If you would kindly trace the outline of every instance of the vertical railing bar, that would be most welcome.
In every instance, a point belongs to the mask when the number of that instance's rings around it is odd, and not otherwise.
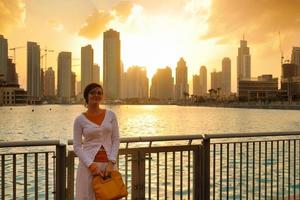
[[[48,200],[49,198],[49,192],[48,194],[49,186],[48,180],[49,176],[49,171],[48,166],[49,162],[48,157],[49,153],[47,151],[45,154],[45,199]]]
[[[275,142],[271,141],[271,175],[270,173],[271,177],[271,199],[273,199],[273,143]]]
[[[233,170],[233,199],[235,199],[236,193],[236,143],[234,143],[234,150],[233,157],[234,161],[233,162],[234,167]]]
[[[216,173],[215,174],[216,163],[215,165],[216,161],[216,144],[213,144],[213,200],[215,200],[215,181],[216,177],[215,179]]]
[[[223,155],[222,151],[223,147],[223,145],[221,142],[220,147],[220,199],[222,199],[222,186],[223,188],[222,183],[222,178],[223,180],[222,175],[222,165],[223,159],[222,161]]]
[[[1,155],[1,179],[2,177],[1,182],[1,193],[3,198],[5,195],[5,155],[3,155],[5,154]]]
[[[248,191],[249,183],[248,185],[249,175],[249,142],[247,142],[246,145],[246,199],[248,199]]]
[[[156,190],[157,193],[157,199],[159,200],[159,152],[157,152],[157,189],[156,187],[157,191]]]
[[[35,200],[38,200],[38,153],[33,154],[35,155],[35,168],[34,166],[35,174]]]
[[[240,199],[242,199],[242,182],[243,184],[242,177],[242,148],[243,144],[244,143],[240,142]]]
[[[165,198],[167,199],[168,198],[167,191],[167,181],[168,183],[167,175],[167,152],[165,152]]]
[[[227,199],[229,199],[229,142],[227,145]]]
[[[259,141],[259,191],[258,189],[259,195],[259,199],[261,199],[261,141]]]
[[[280,159],[279,154],[279,141],[277,141],[277,187],[276,185],[277,189],[277,200],[279,200],[279,157]]]
[[[27,155],[29,154],[25,153],[24,154],[24,200],[27,200]]]
[[[128,190],[128,155],[129,154],[125,153],[125,182],[127,190]],[[127,197],[126,197],[126,200],[129,198]]]
[[[181,150],[180,152],[180,199],[182,200],[183,196],[183,191],[182,193],[183,189],[183,165],[182,167],[183,163],[183,154]]]
[[[190,157],[190,150],[188,150],[188,200],[190,200],[190,160],[191,162]]]
[[[288,142],[288,199],[290,200],[290,168],[291,166],[290,161],[291,163],[290,158],[290,146],[291,144],[289,139]]]
[[[16,199],[16,154],[13,154],[13,199]]]
[[[293,178],[294,182],[294,185],[293,183],[294,187],[294,200],[296,199],[296,141],[295,139],[293,145],[294,143],[294,157],[293,155],[294,159],[294,174],[293,172],[294,176],[293,175],[294,179]]]
[[[252,165],[253,171],[253,185],[252,192],[253,200],[255,200],[255,157],[256,159],[255,150],[255,142],[253,142],[253,157],[252,155],[253,159],[253,167]]]
[[[172,165],[173,169],[172,167],[173,172],[172,183],[172,194],[173,200],[177,199],[175,197],[175,151],[173,151],[173,164],[172,162],[173,167]]]
[[[267,143],[268,144],[266,140],[265,143],[265,199],[267,199],[267,176],[268,178],[267,173],[267,159],[268,155],[266,154],[268,154],[267,145],[268,147]]]
[[[284,185],[285,180],[284,182],[285,176],[285,172],[284,174],[285,168],[285,142],[283,139],[282,143],[283,141],[283,149],[282,153],[283,161],[283,174],[282,178],[283,176],[282,185],[282,192],[283,194],[282,196],[284,199],[285,195],[284,193],[285,187],[284,188],[285,183]]]
[[[151,162],[152,158],[151,153],[149,153],[148,168],[148,191],[149,199],[151,199],[151,183],[152,185],[151,176]]]

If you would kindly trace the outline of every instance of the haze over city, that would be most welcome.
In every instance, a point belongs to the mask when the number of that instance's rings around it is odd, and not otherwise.
[[[280,36],[282,49],[285,59],[290,59],[292,47],[300,45],[299,33],[300,29],[300,15],[299,10],[300,2],[296,0],[281,1],[277,0],[258,1],[254,3],[250,0],[243,1],[191,0],[181,0],[151,1],[142,0],[128,1],[101,1],[93,0],[61,1],[55,0],[50,2],[40,1],[17,0],[13,1],[1,0],[0,5],[0,31],[8,40],[9,48],[26,46],[27,41],[37,42],[42,48],[46,47],[55,51],[48,55],[47,67],[52,66],[56,72],[57,66],[57,56],[60,51],[72,51],[72,58],[79,58],[72,61],[73,69],[80,80],[80,47],[91,44],[94,50],[94,57],[95,63],[99,64],[101,72],[103,68],[103,32],[111,28],[120,32],[121,48],[121,59],[124,65],[124,70],[133,65],[145,66],[150,79],[157,69],[170,66],[174,77],[176,64],[181,57],[185,58],[188,68],[189,82],[191,86],[192,74],[198,74],[201,65],[205,65],[210,73],[213,69],[220,70],[223,57],[229,57],[232,62],[232,91],[236,91],[236,58],[240,40],[245,37],[251,50],[251,76],[256,77],[261,74],[271,74],[275,77],[280,77]],[[26,88],[26,48],[16,50],[16,69],[19,75],[19,80],[21,87]],[[13,57],[13,50],[8,54]]]

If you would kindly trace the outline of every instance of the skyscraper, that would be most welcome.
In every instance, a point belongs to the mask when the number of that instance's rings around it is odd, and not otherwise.
[[[200,71],[200,78],[199,76],[200,82],[200,95],[206,95],[208,90],[207,89],[207,70],[205,66],[201,66]]]
[[[70,103],[71,91],[71,68],[72,64],[71,63],[72,59],[72,55],[71,52],[60,52],[58,55],[58,85],[57,83],[58,88],[57,89],[58,93],[58,97],[60,97],[61,102],[64,103]]]
[[[243,40],[240,41],[240,47],[238,48],[237,65],[237,79],[239,80],[246,79],[250,79],[251,77],[251,59],[250,50],[248,46],[247,48],[247,41],[243,39]]]
[[[296,64],[297,66],[298,75],[300,75],[300,47],[293,47],[291,58],[291,64]]]
[[[12,59],[8,59],[7,66],[7,72],[6,81],[8,84],[12,84],[17,86],[18,84],[18,76],[16,72],[15,63],[12,62]]]
[[[211,73],[211,89],[217,90],[221,90],[222,88],[221,89],[222,85],[222,72],[217,72],[215,71]]]
[[[7,39],[4,38],[3,35],[0,35],[0,80],[6,81],[7,77],[7,68],[8,66],[7,67],[8,57],[8,46]]]
[[[93,49],[91,45],[86,45],[88,46],[81,47],[81,89],[82,89],[81,93],[83,94],[83,92],[85,88],[88,84],[93,82],[93,72],[94,58],[94,54]]]
[[[124,89],[123,99],[124,98],[148,98],[148,83],[147,72],[145,67],[133,66],[129,68],[128,69],[126,73],[124,73],[123,81]]]
[[[185,60],[183,58],[179,58],[181,59],[177,62],[176,72],[176,76],[175,91],[175,98],[176,100],[183,99],[185,98],[184,93],[189,93],[189,88],[187,79],[188,75],[188,71]]]
[[[93,66],[93,81],[94,83],[98,83],[99,85],[100,81],[100,69],[99,65],[95,64]]]
[[[29,100],[38,100],[41,96],[41,80],[40,61],[40,47],[37,43],[33,42],[27,42],[27,92]]]
[[[75,94],[76,91],[75,89],[76,87],[76,73],[75,72],[71,72],[71,97],[75,97],[76,96],[76,92]]]
[[[105,32],[104,31],[103,52],[103,78],[104,96],[108,99],[119,99],[121,94],[121,67],[120,38],[120,33],[111,29]]]
[[[193,95],[200,95],[200,87],[201,89],[200,84],[200,76],[198,75],[193,75]]]
[[[229,96],[231,92],[231,62],[230,58],[226,57],[222,59],[222,84],[221,89],[223,94]]]
[[[157,69],[157,71],[153,77],[151,83],[152,81],[150,92],[150,96],[151,98],[164,99],[173,99],[174,97],[174,79],[172,76],[172,71],[170,67],[167,67],[163,69]]]
[[[46,71],[45,73],[44,84],[44,96],[47,97],[54,97],[55,95],[55,73],[53,69],[51,68],[53,67],[49,67]]]

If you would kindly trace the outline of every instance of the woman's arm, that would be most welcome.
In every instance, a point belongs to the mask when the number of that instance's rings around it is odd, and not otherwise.
[[[113,113],[112,126],[112,137],[111,135],[112,142],[112,146],[110,154],[108,158],[110,161],[114,162],[116,161],[119,150],[120,142],[120,138],[118,122],[116,117],[115,113]]]
[[[75,154],[79,157],[80,161],[83,162],[86,167],[89,167],[93,162],[93,160],[89,158],[87,154],[82,150],[82,135],[83,129],[80,123],[79,118],[76,118],[74,122],[73,131],[73,146]]]

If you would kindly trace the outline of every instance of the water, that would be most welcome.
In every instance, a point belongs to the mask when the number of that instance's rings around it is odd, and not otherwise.
[[[186,107],[170,105],[166,106],[146,105],[122,105],[118,106],[102,106],[111,109],[116,113],[119,123],[121,137],[130,136],[169,135],[196,134],[207,133],[234,133],[255,132],[278,131],[296,131],[300,130],[300,112],[293,110],[273,110],[251,109],[218,108],[210,107]],[[0,141],[46,140],[49,139],[72,139],[72,129],[74,118],[80,113],[85,111],[85,107],[81,105],[44,105],[42,106],[1,107],[0,108]]]
[[[300,130],[300,112],[293,110],[272,110],[250,109],[217,108],[209,107],[184,107],[171,105],[165,106],[156,106],[148,105],[144,106],[136,105],[123,105],[119,106],[102,106],[113,110],[116,114],[119,122],[121,137],[132,136],[167,135],[197,134],[208,133],[235,133],[258,132],[287,131],[296,131]],[[78,105],[45,105],[41,106],[0,107],[0,141],[11,141],[60,139],[64,140],[68,139],[72,139],[72,129],[74,118],[80,113],[85,111],[85,107]],[[34,195],[34,160],[33,155],[29,155],[28,173],[28,187],[29,199],[33,199]],[[12,157],[7,157],[6,162],[7,166],[6,171],[6,180],[7,199],[11,198]],[[23,190],[23,184],[22,164],[23,154],[17,157],[17,164],[19,163],[17,170],[17,192],[21,194]],[[38,160],[42,161],[39,165],[39,182],[40,192],[44,191],[43,183],[45,174],[43,170],[44,162],[42,155]],[[52,158],[49,161],[50,166],[49,171],[50,192],[54,190],[53,185],[53,167]],[[216,196],[220,196],[220,190],[218,183],[220,179],[216,177]],[[180,169],[176,164],[175,174],[178,180]],[[224,185],[221,190],[225,199],[226,193]],[[163,181],[160,187],[161,191],[165,190]],[[225,155],[222,165],[226,166],[225,161],[227,157]],[[216,169],[218,172],[220,163],[216,163]],[[229,185],[232,186],[232,177],[230,176]],[[168,157],[168,162],[172,163],[172,157]],[[232,158],[230,158],[230,168],[232,168]],[[243,188],[245,188],[245,181],[243,175]],[[297,153],[300,148],[300,142],[297,148]],[[229,191],[232,198],[232,187]],[[223,176],[223,182],[226,182],[225,176]],[[172,196],[170,192],[168,189],[168,196]],[[171,188],[171,183],[169,179],[168,184]],[[180,196],[177,189],[176,196]],[[245,164],[243,159],[243,167],[244,171]],[[157,172],[154,166],[152,171]],[[152,178],[156,179],[154,172]],[[300,159],[295,163],[300,164]],[[176,183],[176,188],[179,188],[178,183]],[[156,191],[155,186],[153,186],[153,191]],[[156,163],[154,155],[153,163]],[[299,185],[297,185],[297,191],[299,191]],[[165,174],[162,170],[160,175]],[[219,153],[217,150],[216,154],[218,157]],[[183,174],[185,180],[187,175]],[[251,162],[249,168],[252,169]],[[163,191],[160,196],[164,196]],[[43,194],[39,197],[44,198]],[[51,193],[50,198],[54,197]],[[297,183],[300,178],[297,177]],[[172,171],[171,167],[168,171]]]

